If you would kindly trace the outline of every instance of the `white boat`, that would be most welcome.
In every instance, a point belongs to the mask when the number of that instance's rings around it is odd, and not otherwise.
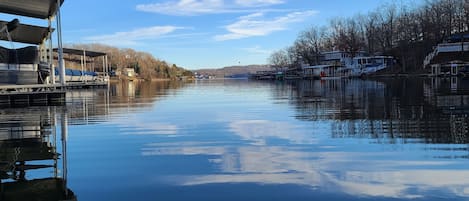
[[[302,66],[302,70],[303,78],[308,79],[322,79],[355,77],[368,75],[374,73],[392,66],[393,64],[393,57],[389,56],[364,56],[364,52],[359,52],[355,54],[356,56],[352,58],[351,54],[341,51],[335,51],[329,52],[322,53],[322,58],[321,65],[307,66]]]
[[[392,66],[393,64],[393,57],[391,56],[370,56],[368,57],[354,57],[351,65],[347,66],[347,68],[351,70],[351,76],[363,76],[378,72]]]

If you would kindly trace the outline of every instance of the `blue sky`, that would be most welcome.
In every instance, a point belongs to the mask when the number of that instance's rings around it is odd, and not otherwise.
[[[101,0],[66,0],[62,8],[63,39],[64,43],[101,43],[123,48],[132,48],[136,50],[148,52],[161,59],[189,69],[216,68],[233,65],[266,64],[271,52],[291,45],[296,38],[299,32],[313,25],[325,25],[329,19],[339,16],[352,16],[359,13],[366,13],[391,0],[246,0]]]

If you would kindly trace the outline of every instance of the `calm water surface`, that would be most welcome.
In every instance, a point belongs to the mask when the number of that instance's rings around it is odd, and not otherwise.
[[[50,200],[75,197],[79,200],[134,200],[138,201],[163,200],[344,200],[469,200],[469,80],[406,79],[373,81],[355,80],[305,81],[297,82],[260,82],[243,80],[199,81],[192,83],[115,83],[107,90],[68,92],[66,106],[1,109],[0,140],[0,171],[3,200],[18,200],[18,192],[24,196],[40,181],[44,190],[31,190],[35,196],[54,196]],[[28,152],[45,153],[40,157],[27,156]],[[50,180],[59,184],[51,188]]]

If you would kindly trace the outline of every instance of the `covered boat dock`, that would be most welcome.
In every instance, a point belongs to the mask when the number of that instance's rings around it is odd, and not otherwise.
[[[0,40],[8,41],[14,43],[33,45],[23,49],[16,49],[0,48],[0,79],[5,82],[0,84],[0,104],[13,106],[19,103],[25,103],[25,105],[34,105],[38,103],[42,103],[47,104],[59,102],[65,103],[66,89],[83,88],[107,87],[108,82],[92,82],[70,83],[66,83],[66,72],[64,62],[64,53],[77,53],[73,50],[63,48],[62,37],[61,13],[60,8],[65,0],[2,0],[0,3],[0,13],[46,20],[49,26],[41,26],[24,24],[20,23],[18,19],[12,19],[0,20]],[[80,50],[80,54],[86,56],[104,56],[106,54],[89,51]],[[54,52],[52,40],[54,30],[57,36],[55,40],[57,44],[55,50],[57,55],[57,59],[54,58]],[[59,79],[56,78],[55,67],[55,62],[57,65]],[[106,72],[106,68],[107,64],[103,64],[103,71]],[[86,66],[86,60],[83,60],[83,65]],[[108,75],[104,73],[103,76]]]
[[[109,82],[108,64],[108,60],[107,53],[87,50],[83,49],[63,48],[64,55],[68,55],[69,57],[65,56],[63,61],[67,61],[76,63],[80,63],[80,70],[74,69],[66,69],[66,82],[79,81],[87,83],[92,80],[96,84],[101,84],[105,85]],[[95,67],[95,58],[100,58],[102,62],[101,69]],[[72,75],[76,78],[71,79],[69,73],[67,73],[71,71],[75,71],[77,75]],[[95,77],[95,79],[91,79],[86,75],[91,75]],[[58,54],[58,49],[56,47],[53,51]]]

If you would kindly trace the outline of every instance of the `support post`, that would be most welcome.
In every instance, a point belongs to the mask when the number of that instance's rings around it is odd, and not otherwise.
[[[52,32],[52,19],[50,18],[48,19],[49,37],[49,42],[48,47],[49,45],[48,52],[48,57],[47,61],[49,65],[50,75],[51,80],[50,83],[54,85],[56,83],[55,78],[55,70],[53,62],[53,49]]]
[[[54,149],[55,153],[57,153],[57,123],[56,108],[54,107],[52,107],[52,114],[50,115],[52,119],[52,130],[53,142],[52,142]],[[54,178],[58,178],[59,171],[58,170],[58,157],[57,155],[54,159]]]
[[[57,0],[57,11],[56,15],[57,19],[57,30],[58,50],[58,60],[60,72],[60,81],[62,85],[65,85],[66,84],[65,75],[65,69],[63,55],[63,46],[61,24],[61,12],[60,10],[61,0]]]
[[[86,65],[87,65],[86,59],[87,61],[86,54],[86,50],[83,49],[83,57],[82,55],[83,59],[83,65],[82,69],[86,70],[87,72],[88,70]],[[85,74],[84,79],[85,83],[87,82],[87,78]]]
[[[83,60],[84,59],[83,56],[80,56],[80,61],[81,69],[82,73],[80,78],[81,80],[82,82],[83,80],[83,78],[84,74],[83,76],[84,71]]]
[[[105,71],[106,75],[109,75],[109,71],[108,60],[108,56],[107,55],[105,56],[106,70]]]
[[[62,169],[63,167],[62,173],[63,184],[64,186],[66,198],[68,196],[67,179],[68,170],[67,167],[67,148],[68,128],[67,115],[66,111],[62,111],[61,122],[61,130],[62,150]]]

